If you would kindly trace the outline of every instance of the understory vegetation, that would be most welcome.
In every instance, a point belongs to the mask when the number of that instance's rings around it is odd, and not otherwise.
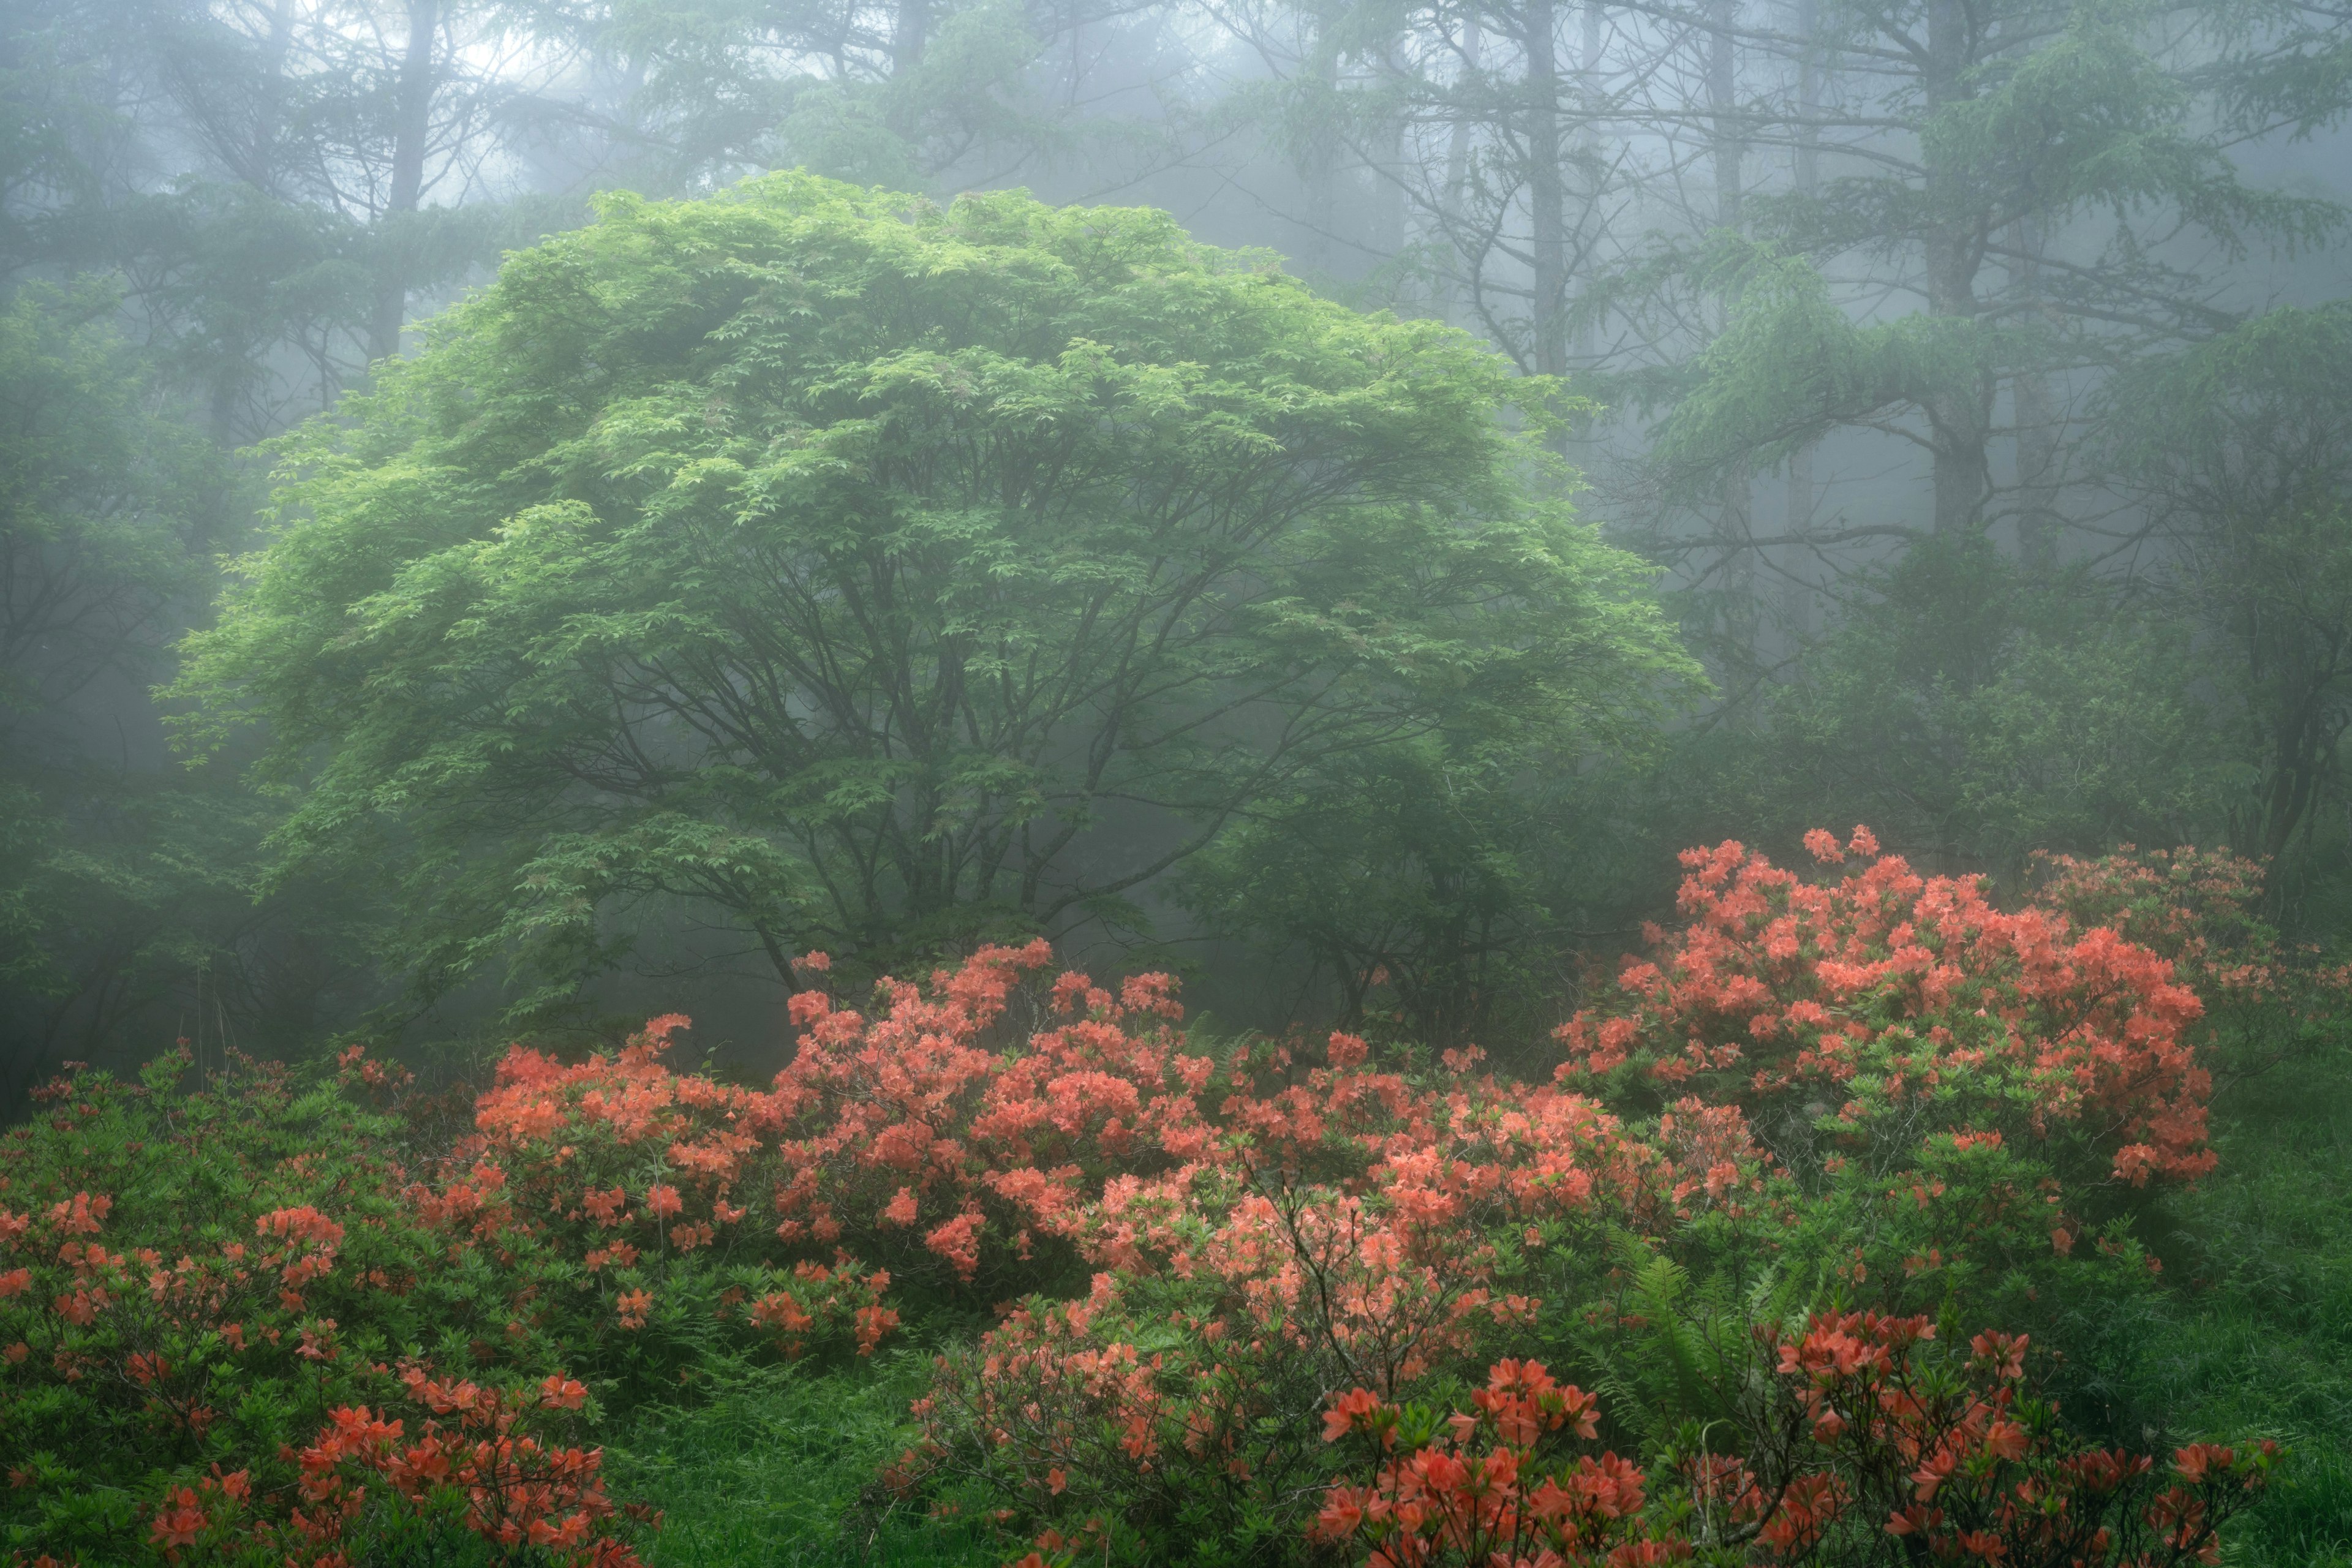
[[[1530,1081],[1335,1032],[1323,1038],[1196,1038],[1166,974],[1099,987],[1035,942],[836,1000],[827,954],[802,956],[792,1061],[764,1087],[669,1068],[679,1016],[573,1062],[518,1043],[477,1095],[433,1097],[354,1046],[323,1073],[166,1056],[133,1084],[89,1071],[55,1081],[0,1155],[9,1261],[0,1285],[12,1545],[32,1561],[400,1562],[406,1552],[575,1563],[913,1560],[1175,1563],[2161,1563],[2323,1560],[2347,1523],[2341,1048],[2335,1015],[2347,977],[2278,943],[2251,863],[2185,852],[2050,861],[2032,900],[2003,911],[1969,878],[1923,877],[1860,830],[1810,833],[1802,872],[1730,843],[1686,853],[1679,919],[1555,1033],[1557,1069]],[[2210,1116],[2217,1070],[2252,1124],[2287,1130],[2226,1179]],[[2267,1115],[2260,1096],[2293,1080],[2307,1109]]]

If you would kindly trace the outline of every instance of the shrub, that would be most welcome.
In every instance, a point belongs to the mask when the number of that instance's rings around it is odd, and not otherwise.
[[[397,1120],[365,1104],[390,1077],[353,1056],[333,1081],[306,1087],[283,1068],[240,1061],[201,1089],[184,1089],[185,1052],[160,1058],[136,1086],[86,1073],[41,1090],[43,1118],[0,1146],[0,1451],[12,1457],[0,1511],[0,1541],[21,1553],[110,1563],[143,1555],[338,1564],[354,1542],[417,1528],[475,1532],[495,1550],[535,1546],[559,1561],[609,1565],[634,1563],[598,1479],[599,1454],[577,1441],[593,1415],[586,1387],[564,1373],[565,1358],[594,1348],[569,1303],[570,1271],[527,1235],[455,1238],[415,1200]]]
[[[1713,1549],[1707,1515],[1810,1489],[1822,1542],[1864,1542],[1863,1471],[1990,1416],[2039,1433],[1993,1493],[1943,1506],[1955,1529],[2025,1549],[2001,1510],[2021,1483],[2064,1499],[2074,1455],[2010,1384],[1973,1385],[1927,1345],[1923,1307],[1953,1336],[2037,1325],[2061,1303],[2147,1277],[2126,1211],[2093,1223],[2097,1204],[2207,1169],[2196,1001],[2160,954],[2049,908],[1996,911],[1972,881],[1921,878],[1856,837],[1814,844],[1832,875],[1813,884],[1730,845],[1692,854],[1684,926],[1560,1031],[1569,1058],[1550,1082],[1498,1079],[1466,1047],[1428,1070],[1393,1071],[1355,1037],[1199,1048],[1165,976],[1035,983],[1048,949],[987,947],[923,984],[884,981],[870,1014],[833,998],[822,954],[800,960],[796,1055],[765,1089],[672,1071],[662,1059],[683,1018],[656,1018],[621,1051],[569,1063],[518,1045],[453,1145],[433,1149],[369,1100],[398,1094],[394,1075],[354,1054],[320,1085],[258,1068],[191,1093],[167,1059],[136,1089],[94,1075],[58,1086],[47,1121],[12,1136],[0,1161],[1,1436],[30,1458],[0,1507],[13,1546],[56,1552],[191,1552],[223,1540],[328,1562],[355,1530],[446,1526],[487,1544],[618,1563],[628,1551],[586,1436],[600,1414],[762,1355],[870,1352],[915,1302],[1003,1313],[979,1342],[942,1355],[892,1486],[943,1507],[972,1506],[1017,1538],[1157,1563],[1291,1560],[1335,1483],[1402,1540],[1604,1555]],[[1681,1514],[1642,1513],[1578,1461],[1538,1511],[1495,1479],[1494,1454],[1543,1446],[1394,1419],[1412,1441],[1368,1476],[1315,1439],[1345,1389],[1357,1411],[1439,1409],[1489,1362],[1530,1354],[1590,1362],[1618,1393],[1605,1416]],[[1783,1367],[1745,1367],[1747,1324],[1796,1322],[1826,1300],[1881,1309],[1807,1331],[1867,1340],[1872,1454],[1842,1452],[1798,1406]],[[1671,1432],[1682,1418],[1732,1422],[1742,1475],[1684,1468]],[[1703,1280],[1710,1326],[1685,1333],[1682,1279]],[[1431,1489],[1475,1470],[1475,1519]],[[2084,1496],[2068,1515],[2137,1540]],[[1549,1383],[1475,1400],[1551,1401]],[[1813,1430],[1821,1453],[1759,1445]]]
[[[1990,1331],[1973,1337],[1967,1358],[1943,1353],[1927,1320],[1852,1312],[1816,1314],[1799,1334],[1759,1325],[1752,1338],[1758,1354],[1730,1432],[1700,1427],[1664,1453],[1657,1480],[1615,1453],[1567,1455],[1598,1435],[1597,1400],[1532,1362],[1499,1361],[1464,1412],[1394,1404],[1360,1387],[1332,1400],[1326,1436],[1353,1448],[1350,1476],[1329,1486],[1309,1533],[1378,1568],[1504,1563],[1636,1568],[1695,1559],[1816,1565],[1975,1561],[2021,1568],[2138,1568],[2217,1561],[2220,1526],[2260,1494],[2277,1455],[2276,1445],[2182,1447],[2164,1477],[2147,1456],[2069,1445],[2057,1428],[2054,1407],[2026,1396],[2024,1340]]]
[[[1688,853],[1678,902],[1689,923],[1671,937],[1654,931],[1655,958],[1627,964],[1608,1003],[1562,1025],[1566,1078],[1610,1078],[1623,1091],[1699,1092],[1795,1141],[1813,1132],[1878,1164],[1908,1156],[1924,1129],[2031,1137],[2072,1169],[2091,1160],[2137,1185],[2152,1176],[2193,1177],[2212,1166],[2204,1127],[2210,1076],[2195,1062],[2186,1032],[2203,1008],[2166,959],[2105,927],[2077,928],[2058,912],[2034,906],[2006,914],[1988,903],[1979,879],[1922,878],[1860,828],[1846,846],[1819,829],[1807,837],[1811,853],[1844,874],[1812,884],[1734,842]],[[1843,870],[1847,856],[1864,858],[1860,869]]]
[[[944,1356],[901,1484],[993,1502],[1014,1530],[1150,1562],[1275,1561],[1290,1553],[1328,1465],[1308,1439],[1329,1390],[1358,1387],[1382,1403],[1412,1402],[1517,1344],[1606,1359],[1639,1340],[1647,1301],[1623,1238],[1745,1293],[1767,1323],[1825,1297],[1925,1301],[1969,1333],[2146,1277],[2126,1215],[2092,1224],[2102,1193],[2190,1179],[2211,1163],[2201,1135],[2207,1080],[2188,1034],[2200,1007],[2160,955],[2049,910],[1994,910],[1973,880],[1919,878],[1860,835],[1847,847],[1814,839],[1833,879],[1807,883],[1733,845],[1694,853],[1683,899],[1689,923],[1560,1034],[1570,1056],[1553,1084],[1515,1084],[1475,1074],[1475,1052],[1449,1053],[1442,1076],[1379,1072],[1358,1040],[1334,1036],[1320,1064],[1269,1051],[1220,1064],[1221,1096],[1201,1117],[1217,1134],[1169,1172],[1110,1176],[1091,1203],[1069,1202],[1057,1229],[1099,1273],[1085,1300],[1024,1302],[974,1349]],[[1709,1413],[1720,1400],[1690,1384],[1685,1374],[1626,1393],[1670,1412]],[[1645,1534],[1607,1547],[1667,1550]],[[1803,1108],[1832,1089],[1843,1105]]]
[[[2167,959],[2206,1005],[2209,1043],[2222,1047],[2225,1065],[2243,1071],[2271,1066],[2317,1038],[2332,1038],[2352,981],[2352,966],[2328,963],[2316,946],[2290,944],[2264,917],[2264,866],[2224,850],[2145,850],[2126,846],[2095,860],[2039,852],[2034,858],[2036,902],[2064,913],[2078,928],[2107,928]]]

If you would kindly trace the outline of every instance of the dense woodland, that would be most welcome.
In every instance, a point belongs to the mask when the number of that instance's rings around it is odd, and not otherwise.
[[[1787,0],[1264,4],[21,0],[0,12],[0,1551],[17,1563],[2352,1563],[2352,12],[2290,0]]]

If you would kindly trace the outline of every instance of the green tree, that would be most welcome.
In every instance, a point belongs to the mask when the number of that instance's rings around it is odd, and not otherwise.
[[[1476,1042],[1499,1047],[1543,1038],[1561,997],[1573,992],[1593,912],[1618,891],[1604,841],[1622,826],[1607,820],[1614,773],[1585,779],[1576,752],[1594,742],[1593,715],[1528,715],[1538,722],[1508,733],[1446,731],[1326,760],[1281,790],[1248,804],[1234,827],[1181,873],[1181,900],[1212,929],[1285,964],[1311,1014],[1331,1004],[1339,1023],[1434,1047]],[[1621,766],[1656,749],[1629,722],[1607,748]],[[1643,900],[1655,891],[1654,876],[1640,889]]]
[[[114,303],[106,290],[26,290],[0,313],[0,745],[17,762],[42,747],[38,722],[106,674],[141,674],[169,635],[172,603],[195,587],[204,571],[203,548],[217,535],[223,479],[216,461],[172,421],[152,417],[143,402],[145,378],[117,337],[98,325]]]
[[[1157,53],[1153,8],[1122,0],[898,0],[877,6],[828,0],[533,0],[515,13],[541,37],[608,62],[612,167],[634,188],[690,193],[761,169],[797,166],[839,179],[913,190],[997,187],[1057,164],[1084,163],[1134,134],[1132,126],[1101,134],[1109,115],[1098,100],[1134,84],[1122,75],[1139,63],[1102,56]]]
[[[1827,60],[1832,88],[1816,103],[1762,102],[1741,115],[1764,144],[1795,144],[1823,165],[1817,186],[1752,196],[1745,206],[1753,244],[1720,237],[1697,274],[1731,301],[1727,327],[1688,364],[1658,458],[1681,484],[1696,489],[1747,464],[1780,461],[1837,429],[1879,431],[1921,454],[1930,470],[1936,531],[2014,521],[2037,568],[2054,560],[2055,447],[2069,433],[2063,393],[2072,384],[2228,327],[2233,317],[2215,298],[2213,273],[2177,241],[2190,234],[2224,251],[2315,245],[2337,229],[2344,215],[2330,204],[2266,190],[2241,176],[2229,151],[2241,137],[2332,122],[2347,107],[2339,75],[2306,68],[2330,47],[2314,29],[2262,21],[2205,0],[2158,5],[2096,0],[2006,0],[1977,7],[1937,0],[1841,0],[1818,6],[1812,37],[1794,39],[1760,27],[1750,37],[1766,49]],[[1996,446],[2016,440],[2015,485],[1997,487]]]
[[[2158,574],[2183,616],[2202,628],[2214,650],[2251,784],[2237,796],[2229,826],[2239,847],[2276,860],[2310,827],[2341,777],[2341,742],[2352,718],[2352,304],[2338,302],[2316,309],[2276,308],[2184,353],[2143,365],[2108,389],[2111,417],[2104,459],[2118,485],[2143,503],[2163,551]]]
[[[289,864],[394,867],[408,965],[430,986],[515,955],[552,997],[625,949],[638,910],[685,904],[746,935],[785,973],[797,950],[821,944],[880,964],[1003,921],[1064,933],[1084,920],[1135,921],[1130,894],[1209,845],[1237,812],[1338,755],[1536,711],[1600,715],[1686,671],[1630,559],[1603,546],[1529,482],[1549,468],[1506,363],[1450,328],[1360,316],[1315,297],[1260,258],[1200,247],[1158,212],[1048,208],[1022,194],[962,198],[950,209],[788,174],[697,204],[609,200],[596,226],[520,255],[378,392],[286,441],[278,538],[247,564],[215,629],[194,636],[179,694],[205,703],[197,732],[267,720],[269,778],[299,789],[281,845]]]
[[[1769,778],[1771,799],[1757,790],[1725,817],[1776,826],[1786,839],[1822,820],[1871,825],[1890,847],[1948,867],[2015,872],[2036,847],[2094,854],[2118,842],[2191,841],[2217,826],[2229,773],[2224,739],[2196,689],[2210,668],[2179,623],[2081,571],[2045,577],[2026,571],[1974,531],[1918,543],[1899,563],[1865,580],[1869,594],[1802,666],[1802,678],[1770,695],[1759,746],[1772,761],[1746,773],[1748,785]]]
[[[133,763],[143,694],[188,612],[210,589],[209,552],[222,544],[236,498],[231,474],[207,443],[152,402],[152,379],[104,321],[116,305],[110,290],[24,290],[0,315],[0,1106],[10,1102],[41,1064],[67,1052],[88,1056],[185,979],[241,923],[254,921],[246,875],[260,836],[259,802],[227,802]]]

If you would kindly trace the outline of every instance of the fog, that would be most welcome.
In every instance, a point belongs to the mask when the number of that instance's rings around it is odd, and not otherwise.
[[[171,1043],[304,1056],[365,1037],[462,1072],[519,1030],[579,1044],[657,1010],[694,1013],[699,1048],[751,1067],[786,1050],[776,942],[889,970],[1034,930],[1104,972],[1172,965],[1219,1028],[1374,1025],[1513,1056],[1672,903],[1677,850],[1732,836],[1786,851],[1807,827],[1869,822],[1914,863],[2019,884],[2037,853],[2224,842],[2272,863],[2271,916],[2303,941],[2332,942],[2352,913],[2352,834],[2341,747],[2352,704],[2352,251],[2345,16],[2319,5],[1805,0],[1465,5],[578,0],[222,3],[16,0],[0,14],[0,270],[10,302],[0,486],[0,1105],[67,1059],[137,1060]],[[290,764],[226,702],[162,693],[250,552],[308,515],[273,442],[382,385],[371,364],[426,352],[439,312],[492,283],[508,254],[592,223],[607,192],[688,202],[793,168],[933,202],[1024,187],[1046,203],[1160,207],[1204,245],[1257,249],[1331,301],[1470,333],[1562,417],[1528,485],[1643,562],[1649,595],[1704,679],[1642,675],[1642,720],[1480,749],[1465,715],[1428,720],[1412,768],[1265,767],[1263,795],[1131,782],[1061,811],[1068,842],[1020,892],[917,911],[911,892],[876,894],[898,925],[760,927],[675,888],[598,893],[568,971],[527,973],[485,924],[418,958],[423,827],[386,803],[356,859],[298,851],[281,830],[331,746]],[[1260,703],[1202,732],[1273,756],[1285,712]],[[1034,765],[1073,767],[1089,735],[1066,721]],[[1361,900],[1315,880],[1356,851]]]

